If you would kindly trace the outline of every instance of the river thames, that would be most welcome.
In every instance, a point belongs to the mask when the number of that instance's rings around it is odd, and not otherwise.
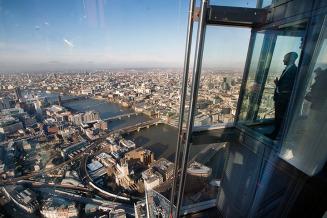
[[[135,143],[137,147],[142,147],[151,150],[154,154],[156,160],[162,157],[174,162],[176,150],[177,136],[177,128],[169,125],[161,123],[161,124],[151,126],[148,128],[144,128],[139,131],[130,132],[123,135],[124,138],[131,140]],[[89,98],[87,99],[83,99],[71,101],[62,105],[73,112],[84,112],[92,110],[99,112],[101,118],[104,119],[115,116],[134,112],[133,109],[123,107],[119,104],[102,100]],[[213,174],[219,177],[223,163],[222,161],[225,148],[219,151],[211,149],[202,154],[202,151],[209,145],[201,144],[197,144],[195,145],[191,144],[189,156],[189,160],[195,160],[202,163],[205,163],[213,168]],[[126,117],[120,120],[108,121],[109,130],[114,130],[122,128],[152,119],[144,114],[139,114],[130,117]],[[44,97],[47,97],[50,102],[54,103],[58,99],[58,94],[54,93],[42,93]],[[73,98],[70,96],[62,96],[62,100]],[[208,160],[207,156],[213,156],[210,154],[214,154],[214,156]]]
[[[154,152],[156,160],[161,157],[166,158],[173,162],[176,148],[177,134],[177,129],[173,127],[166,124],[160,124],[156,126],[152,126],[149,128],[145,128],[138,132],[133,132],[129,134],[124,135],[125,138],[131,140],[135,142],[137,146],[142,146]],[[100,117],[103,119],[110,117],[133,112],[133,110],[128,108],[123,107],[118,104],[109,102],[104,100],[88,99],[84,100],[79,100],[66,103],[63,106],[71,110],[76,111],[83,112],[87,111],[94,110],[100,113]],[[117,120],[108,122],[109,130],[113,130],[121,128],[149,120],[152,118],[142,114],[140,114],[135,116],[127,117],[121,120]]]
[[[177,135],[177,128],[166,124],[158,124],[148,128],[144,128],[138,132],[139,131],[135,131],[124,135],[124,138],[131,140],[139,147],[147,148],[152,151],[155,155],[155,159],[158,159],[162,157],[174,162],[175,155],[176,151]],[[109,102],[104,100],[90,99],[85,99],[83,100],[78,100],[67,103],[62,105],[71,110],[82,112],[93,110],[98,111],[102,119],[123,114],[134,112],[131,108],[125,108],[116,103]],[[109,121],[108,124],[109,130],[113,130],[136,124],[142,122],[152,119],[144,114],[140,114],[138,115],[129,117],[119,120]],[[193,158],[196,155],[203,149],[207,146],[205,145],[192,145],[190,151],[189,159]]]
[[[177,128],[166,124],[158,124],[160,125],[155,125],[148,128],[144,128],[140,131],[132,132],[124,135],[124,138],[132,140],[137,146],[146,148],[154,152],[156,160],[163,157],[173,162],[175,157],[177,138]],[[121,105],[103,100],[88,98],[64,103],[63,106],[72,111],[77,112],[84,112],[92,110],[99,112],[101,118],[104,119],[115,116],[134,112],[132,109],[123,107]],[[109,130],[114,130],[122,128],[152,119],[144,114],[140,114],[138,115],[124,118],[120,120],[109,121],[108,126]],[[191,159],[207,146],[205,145],[192,145],[190,151],[189,159]],[[42,92],[37,94],[42,96],[47,97],[49,102],[56,102],[58,98],[58,93],[46,93]],[[72,98],[72,96],[64,96],[61,96],[63,100]]]
[[[63,106],[71,110],[75,111],[84,112],[92,110],[99,112],[101,118],[104,119],[115,116],[130,113],[134,111],[132,109],[126,108],[123,107],[118,104],[109,102],[104,100],[88,99],[84,100],[79,100],[66,103]],[[127,117],[123,119],[119,120],[116,120],[108,122],[108,124],[109,130],[113,130],[136,124],[142,122],[146,121],[150,119],[151,118],[142,114],[140,114],[136,116]]]

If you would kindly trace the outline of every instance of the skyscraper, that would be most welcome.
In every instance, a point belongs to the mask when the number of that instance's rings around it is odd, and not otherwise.
[[[17,101],[23,101],[23,97],[22,92],[20,88],[21,87],[15,87],[15,93]]]
[[[61,106],[62,106],[62,101],[60,93],[58,96],[58,105]]]

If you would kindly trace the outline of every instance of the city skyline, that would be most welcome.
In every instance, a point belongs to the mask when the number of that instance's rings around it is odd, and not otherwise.
[[[327,217],[327,142],[327,96],[327,0],[24,0],[0,0],[0,217],[49,218],[102,217],[116,218],[243,217]],[[188,24],[188,20],[194,21],[193,30]]]
[[[89,73],[70,72],[48,73],[23,73],[1,74],[0,93],[0,138],[2,145],[0,152],[0,163],[1,185],[9,184],[0,190],[0,195],[5,195],[0,202],[13,215],[12,209],[20,208],[17,213],[24,212],[29,215],[39,213],[46,217],[62,215],[69,217],[87,215],[101,215],[109,211],[122,213],[122,218],[135,213],[142,214],[142,200],[148,191],[159,190],[167,208],[171,184],[173,180],[174,160],[179,112],[179,95],[181,74],[177,71],[156,69],[156,76],[150,76],[154,71],[141,70],[101,71]],[[241,84],[241,74],[233,72],[225,72],[205,71],[201,78],[201,87],[199,91],[198,112],[195,118],[194,126],[213,125],[224,125],[233,121],[237,102],[237,97]],[[212,171],[212,165],[208,164],[204,154],[214,154],[218,156],[223,152],[224,144],[201,144],[202,156],[191,150],[190,157],[196,157],[189,169],[192,176],[191,182],[199,192],[204,182],[208,183],[211,178],[219,177],[219,173]],[[217,195],[216,188],[201,193],[200,201]],[[95,205],[87,203],[95,198],[80,196],[83,191],[101,196],[97,200]],[[32,186],[41,185],[50,189],[46,194]],[[135,198],[140,199],[135,207],[133,200]],[[188,197],[192,198],[193,194],[186,191]],[[31,184],[32,188],[26,188],[26,184]],[[14,205],[10,207],[12,200]]]

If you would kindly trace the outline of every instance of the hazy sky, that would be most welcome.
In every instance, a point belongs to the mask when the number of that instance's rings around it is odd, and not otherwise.
[[[103,68],[118,67],[182,67],[184,52],[188,4],[188,0],[22,0],[0,0],[0,71],[43,70],[90,68],[99,67]],[[209,27],[207,33],[204,65],[208,67],[243,67],[249,39],[249,30],[222,27],[216,28]],[[255,6],[255,1],[236,0],[232,1],[226,0],[217,0],[210,3],[228,4],[234,6]]]

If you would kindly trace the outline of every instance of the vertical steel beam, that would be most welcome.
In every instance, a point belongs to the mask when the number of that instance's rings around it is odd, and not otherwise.
[[[207,12],[208,0],[201,0],[200,15],[199,24],[197,36],[195,55],[193,70],[191,91],[190,108],[188,117],[186,137],[186,141],[184,147],[182,162],[182,168],[181,175],[178,192],[176,210],[176,217],[179,217],[183,198],[185,184],[186,174],[187,165],[188,161],[190,146],[194,121],[194,116],[196,109],[196,104],[197,100],[201,69],[202,67],[202,60],[203,54],[205,33],[206,27],[206,16]]]
[[[240,89],[238,101],[237,105],[236,114],[234,121],[234,126],[236,126],[240,119],[241,108],[243,103],[245,93],[246,85],[248,78],[250,68],[252,60],[252,57],[256,39],[257,34],[255,30],[254,32],[252,29],[248,48],[246,60],[243,74],[242,83]]]
[[[186,98],[187,94],[188,80],[190,59],[192,40],[193,31],[194,17],[195,0],[190,0],[189,3],[188,21],[186,41],[185,49],[185,53],[183,73],[183,77],[181,91],[180,107],[179,112],[180,112],[179,117],[178,136],[177,140],[177,144],[175,158],[175,163],[173,183],[172,188],[170,200],[170,211],[169,215],[173,213],[173,207],[175,202],[175,198],[176,194],[175,194],[177,186],[178,175],[180,160],[180,156],[181,146],[183,138],[182,132],[183,128],[184,115]]]

